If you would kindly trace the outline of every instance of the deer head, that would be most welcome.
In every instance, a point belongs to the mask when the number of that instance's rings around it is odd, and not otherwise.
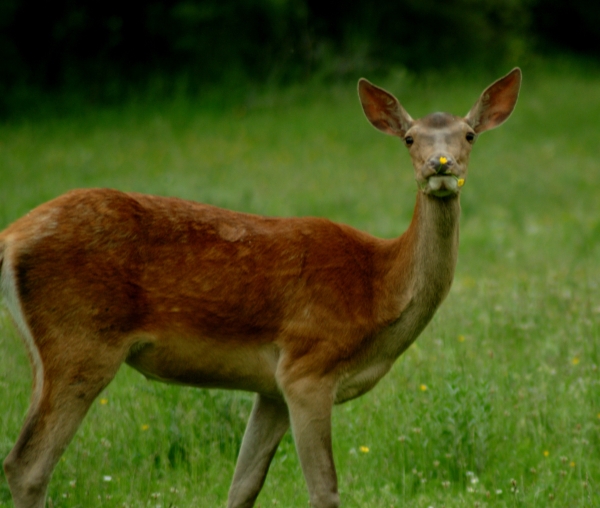
[[[433,113],[415,121],[393,95],[363,78],[359,80],[358,91],[362,106],[367,118],[375,128],[387,134],[401,138],[409,151],[415,171],[415,179],[420,190],[426,194],[442,198],[458,195],[467,178],[467,168],[472,147],[480,133],[495,128],[504,122],[511,114],[517,101],[521,80],[521,70],[515,67],[510,73],[496,81],[485,89],[475,104],[464,118],[446,113]]]

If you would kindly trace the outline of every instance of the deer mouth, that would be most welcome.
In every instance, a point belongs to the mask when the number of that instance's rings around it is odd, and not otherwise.
[[[426,194],[432,195],[438,197],[446,197],[452,195],[457,195],[464,180],[460,179],[456,176],[451,174],[442,175],[434,175],[428,178],[422,189]]]

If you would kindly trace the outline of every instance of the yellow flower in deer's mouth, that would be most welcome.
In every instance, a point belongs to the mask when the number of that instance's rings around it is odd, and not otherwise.
[[[464,178],[459,178],[457,181],[457,183],[458,187],[462,187],[463,186],[465,182]]]
[[[442,156],[442,157],[439,158],[440,165],[441,164],[446,164],[448,162],[447,158],[446,158]]]

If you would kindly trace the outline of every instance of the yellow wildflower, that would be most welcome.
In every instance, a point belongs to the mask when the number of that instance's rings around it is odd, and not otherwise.
[[[550,454],[551,453],[547,450],[546,449],[543,453],[544,457],[548,457]]]
[[[99,400],[99,403],[102,405],[106,405],[108,403],[108,399],[104,398],[103,398]]]
[[[570,465],[571,468],[575,467],[576,463],[573,461],[571,461],[569,465]]]
[[[360,452],[365,453],[369,453],[370,450],[369,447],[365,446],[360,446],[359,448]]]
[[[460,342],[464,342],[466,340],[464,335],[459,335],[458,337],[458,341]]]
[[[446,164],[448,160],[447,159],[447,158],[443,157],[443,156],[439,158],[440,165],[441,164]]]
[[[427,385],[423,384],[420,385],[420,390],[422,391],[426,391],[428,389]]]
[[[580,362],[580,361],[579,357],[575,357],[573,358],[571,363],[574,365],[578,365]]]
[[[463,178],[459,178],[457,181],[457,183],[458,187],[462,187],[464,185],[465,181],[465,179]]]
[[[141,430],[143,431],[147,431],[149,429],[149,425],[148,424],[144,424],[141,426]]]

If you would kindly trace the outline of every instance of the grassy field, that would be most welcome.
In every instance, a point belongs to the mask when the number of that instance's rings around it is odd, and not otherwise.
[[[600,507],[600,154],[600,72],[525,66],[522,94],[513,117],[498,130],[483,134],[473,151],[469,178],[462,195],[461,244],[456,278],[451,293],[430,326],[372,392],[334,410],[334,447],[344,507],[453,507]],[[353,84],[250,93],[228,105],[224,94],[218,106],[182,99],[150,105],[137,105],[0,126],[0,228],[38,204],[71,188],[101,186],[182,197],[261,214],[286,216],[317,215],[344,222],[386,238],[401,234],[410,222],[416,189],[408,157],[400,143],[373,130],[363,117]],[[50,507],[223,507],[252,398],[251,394],[191,389],[152,383],[125,366],[94,405],[56,470],[49,491]],[[3,307],[0,316],[0,455],[3,459],[16,440],[30,396],[31,378],[25,351]],[[414,118],[436,110],[465,114],[492,77],[473,77],[465,82],[442,76],[416,79],[398,72],[379,84],[394,92]],[[262,506],[305,507],[308,497],[290,435],[284,437],[257,505]],[[12,506],[6,480],[0,474],[0,506]]]

